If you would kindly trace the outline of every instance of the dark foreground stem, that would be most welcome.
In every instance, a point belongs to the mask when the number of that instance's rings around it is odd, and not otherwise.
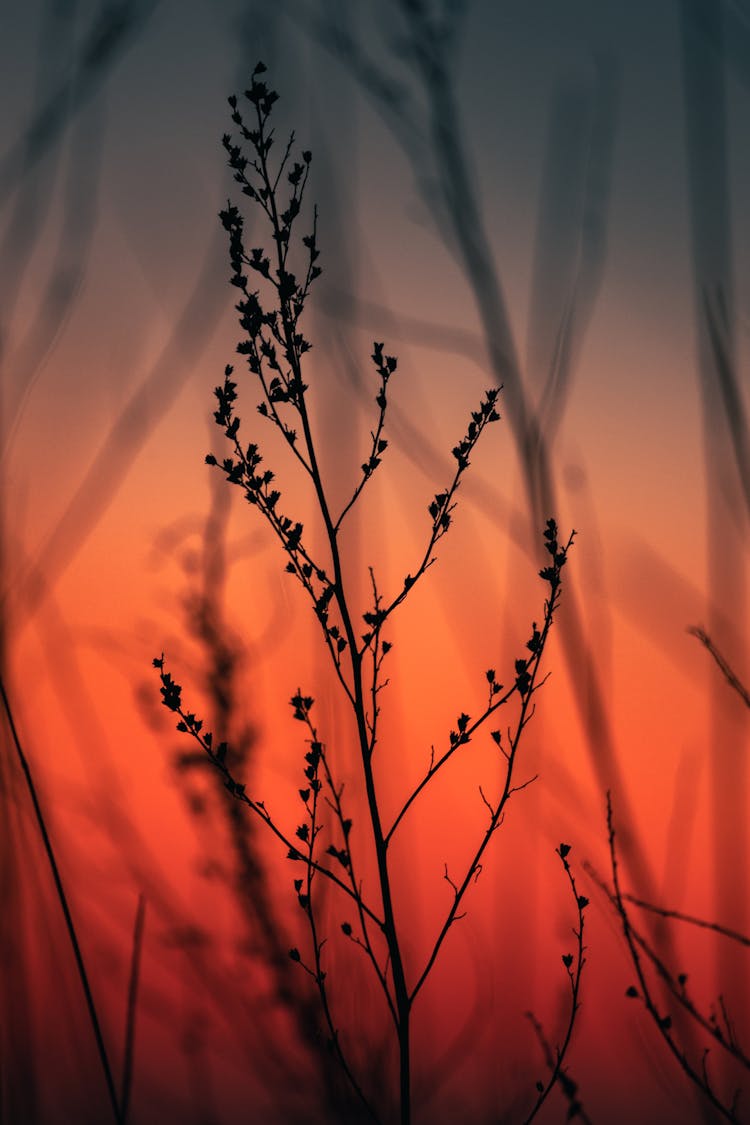
[[[24,753],[17,731],[4,682],[0,676],[0,694],[17,754],[33,806],[35,816],[53,878],[57,895],[62,911],[77,967],[108,1093],[113,1116],[117,1125],[125,1125],[118,1100],[113,1075],[83,957],[69,905],[28,762]]]

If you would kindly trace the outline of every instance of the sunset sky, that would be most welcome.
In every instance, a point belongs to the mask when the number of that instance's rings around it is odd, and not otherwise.
[[[740,0],[468,2],[447,72],[455,119],[429,99],[397,0],[31,1],[0,14],[0,387],[3,679],[49,825],[119,1074],[135,906],[143,893],[147,909],[130,1122],[236,1122],[325,1120],[325,1084],[291,1014],[277,1001],[282,979],[306,998],[303,971],[268,958],[259,917],[273,917],[280,953],[310,940],[291,888],[296,873],[259,823],[249,833],[209,770],[177,765],[190,746],[170,727],[151,660],[163,652],[190,708],[243,755],[237,771],[292,835],[298,821],[305,738],[287,703],[298,687],[316,698],[316,718],[351,803],[365,882],[378,897],[352,722],[308,602],[268,527],[203,458],[227,453],[212,415],[225,364],[236,362],[242,440],[258,442],[281,485],[284,511],[301,521],[320,558],[326,550],[314,496],[272,428],[255,412],[260,390],[234,350],[240,337],[220,208],[241,200],[220,142],[232,128],[226,96],[245,90],[259,58],[278,94],[275,156],[290,130],[313,155],[300,236],[316,201],[321,268],[304,316],[310,408],[325,483],[337,511],[351,495],[377,419],[373,340],[400,361],[389,385],[388,450],[341,537],[356,616],[371,608],[370,566],[390,597],[421,559],[429,533],[428,505],[456,468],[451,453],[487,388],[502,382],[500,421],[482,436],[437,560],[393,621],[376,775],[386,822],[392,819],[457,720],[484,707],[488,667],[506,684],[543,609],[543,521],[577,532],[543,669],[550,673],[521,746],[517,792],[414,1016],[415,1122],[524,1121],[545,1062],[525,1011],[532,1009],[553,1044],[564,1026],[567,978],[559,957],[572,948],[575,905],[554,849],[565,840],[580,894],[588,896],[583,1003],[567,1062],[591,1121],[699,1121],[699,1104],[640,1003],[623,996],[634,975],[615,913],[589,871],[608,877],[606,790],[611,789],[626,888],[659,904],[748,932],[748,710],[688,626],[701,625],[743,683],[750,681],[748,593],[750,285],[749,11]],[[11,1032],[0,1031],[0,1118],[107,1121],[104,1090],[61,916],[9,730],[3,727],[2,944]],[[451,899],[443,871],[460,871],[487,816],[479,791],[498,784],[500,761],[485,731],[410,812],[391,854],[408,971],[418,972]],[[346,910],[331,894],[323,905],[334,1010],[357,1066],[375,1087],[396,1060],[375,982],[340,933]],[[740,1039],[750,1037],[747,958],[676,925],[657,934],[674,972],[687,972],[705,1012],[724,995]],[[517,414],[520,401],[538,421],[548,456],[545,499],[533,509]],[[247,247],[268,239],[259,214],[247,203]],[[556,1091],[538,1120],[561,1121],[567,1105]],[[716,1087],[724,1096],[738,1077],[716,1059]],[[223,711],[214,669],[228,660]],[[264,875],[251,886],[240,847]],[[704,1041],[685,1036],[699,1066]],[[395,102],[379,102],[373,73]]]

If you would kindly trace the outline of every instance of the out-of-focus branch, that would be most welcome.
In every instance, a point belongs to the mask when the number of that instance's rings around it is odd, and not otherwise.
[[[750,708],[750,692],[734,672],[731,667],[703,628],[699,626],[689,626],[686,631],[691,635],[696,637],[712,656],[727,682],[738,694],[746,706]]]

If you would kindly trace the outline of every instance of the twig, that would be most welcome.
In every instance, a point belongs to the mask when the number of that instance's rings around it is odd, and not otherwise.
[[[311,969],[304,963],[297,948],[290,949],[290,957],[302,967],[313,979],[316,985],[330,1037],[330,1046],[335,1052],[342,1069],[354,1092],[370,1118],[379,1124],[379,1118],[353,1072],[341,1044],[339,1033],[334,1023],[325,982],[326,974],[322,967],[322,950],[326,940],[319,937],[313,902],[313,883],[317,868],[314,858],[316,842],[322,829],[318,815],[322,784],[319,778],[319,768],[323,758],[323,746],[310,719],[310,704],[299,693],[293,701],[297,719],[305,723],[311,735],[310,750],[305,757],[307,764],[305,769],[306,787],[299,792],[309,819],[297,829],[297,835],[306,845],[306,880],[297,879],[294,884],[299,902],[307,917],[311,935],[315,969]],[[349,854],[337,853],[343,864],[350,868]]]
[[[454,899],[428,957],[424,968],[410,994],[410,1002],[413,1002],[429,975],[442,945],[457,915],[464,896],[474,880],[483,856],[492,836],[502,823],[506,805],[514,790],[512,783],[514,766],[522,734],[533,713],[532,699],[537,689],[536,678],[539,672],[540,660],[552,625],[560,594],[561,571],[567,560],[567,554],[572,545],[575,533],[572,533],[566,545],[560,548],[557,539],[557,528],[554,520],[549,520],[545,535],[546,546],[552,557],[552,565],[541,569],[540,576],[550,583],[550,595],[545,605],[544,625],[540,633],[535,627],[529,646],[533,657],[516,661],[516,685],[522,702],[515,730],[510,738],[510,745],[507,755],[505,782],[494,812],[463,878],[454,894]]]
[[[214,749],[212,732],[203,730],[203,722],[192,713],[184,710],[181,700],[182,687],[174,681],[170,673],[164,671],[164,655],[153,660],[153,665],[159,672],[161,683],[162,704],[179,716],[176,729],[182,733],[188,733],[198,743],[213,765],[223,775],[225,787],[232,796],[247,806],[287,848],[290,859],[303,859],[298,848],[289,835],[279,828],[268,811],[263,801],[250,798],[246,793],[244,784],[235,779],[226,763],[229,748],[223,741]],[[315,862],[314,868],[336,885],[350,898],[354,897],[353,891],[333,871]],[[373,910],[363,903],[361,908],[379,928],[383,929],[383,922]]]
[[[623,898],[643,909],[665,918],[671,918],[701,928],[707,929],[747,947],[750,947],[750,937],[744,934],[714,922],[699,918],[679,911],[656,906],[630,894],[624,894]]]
[[[488,669],[485,674],[489,689],[487,705],[478,718],[472,722],[466,712],[459,715],[456,722],[456,730],[450,732],[448,749],[436,760],[433,746],[428,770],[404,802],[385,838],[387,846],[406,813],[438,771],[445,765],[460,747],[468,744],[473,736],[493,714],[517,693],[521,698],[523,711],[531,695],[531,684],[534,691],[543,686],[544,678],[539,684],[535,683],[559,596],[559,574],[574,540],[575,532],[571,533],[567,544],[560,550],[557,540],[557,528],[554,520],[549,520],[544,535],[546,548],[553,556],[555,566],[546,568],[540,574],[545,580],[552,581],[554,571],[557,566],[557,575],[550,600],[545,604],[543,629],[540,633],[534,621],[531,636],[526,646],[532,656],[516,660],[515,677],[512,686],[503,693],[503,685],[497,681],[495,669]],[[493,730],[491,734],[492,739],[504,755],[507,763],[511,765],[508,752],[503,749],[500,730]]]
[[[524,1125],[530,1125],[541,1109],[555,1084],[559,1082],[569,1103],[568,1120],[575,1116],[586,1122],[588,1118],[577,1095],[578,1087],[563,1068],[563,1063],[570,1044],[575,1023],[580,1006],[580,991],[583,968],[585,964],[584,925],[584,912],[589,903],[589,899],[578,893],[574,877],[567,858],[571,846],[562,842],[556,850],[565,870],[577,908],[578,925],[572,929],[576,940],[576,962],[573,968],[573,955],[569,953],[562,955],[562,961],[568,975],[571,989],[570,1010],[565,1034],[562,1043],[555,1048],[554,1056],[539,1023],[531,1013],[527,1013],[540,1039],[551,1074],[545,1086],[541,1081],[537,1083],[538,1098],[530,1113],[525,1120]]]

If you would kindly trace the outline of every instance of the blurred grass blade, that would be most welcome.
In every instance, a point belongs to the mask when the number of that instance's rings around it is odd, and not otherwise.
[[[127,1006],[121,1101],[121,1120],[124,1125],[127,1119],[132,1085],[136,1014],[140,967],[142,951],[146,904],[145,895],[139,894],[135,921]]]

